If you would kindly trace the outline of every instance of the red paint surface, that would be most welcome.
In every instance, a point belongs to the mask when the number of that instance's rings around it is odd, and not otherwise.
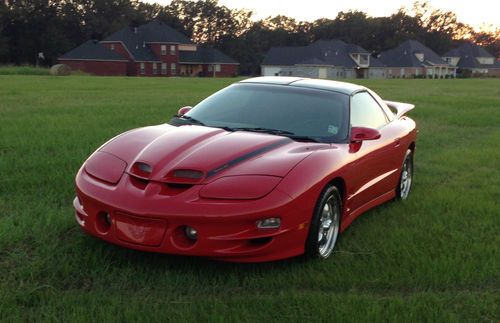
[[[134,59],[133,58],[129,52],[124,46],[121,42],[113,42],[111,43],[101,43],[101,45],[111,50],[111,49],[116,52],[123,56],[123,59],[126,60],[132,61]],[[111,48],[114,46],[114,49]]]

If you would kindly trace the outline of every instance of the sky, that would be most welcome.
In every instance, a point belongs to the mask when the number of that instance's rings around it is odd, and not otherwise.
[[[378,0],[372,1],[368,0],[351,0],[347,1],[333,0],[304,0],[300,1],[292,0],[219,0],[219,3],[233,9],[248,9],[254,11],[254,19],[259,19],[280,14],[285,15],[300,20],[312,21],[319,18],[329,18],[334,19],[339,11],[346,11],[351,9],[364,11],[371,16],[388,16],[395,12],[401,7],[411,7],[414,0]],[[447,11],[452,11],[456,14],[459,21],[471,25],[478,30],[483,25],[488,26],[493,24],[493,28],[489,27],[488,29],[500,28],[500,1],[490,0],[429,0],[432,7],[441,9]],[[164,5],[170,4],[171,0],[142,0],[142,1],[151,3],[155,2]]]

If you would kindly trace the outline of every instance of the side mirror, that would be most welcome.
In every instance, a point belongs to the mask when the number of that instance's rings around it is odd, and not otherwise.
[[[360,142],[366,140],[375,140],[380,138],[381,137],[381,133],[376,129],[372,128],[360,127],[352,127],[351,130],[351,136],[350,138],[351,142]]]
[[[185,114],[193,108],[190,106],[184,106],[186,107],[182,107],[179,109],[177,114],[179,117]]]

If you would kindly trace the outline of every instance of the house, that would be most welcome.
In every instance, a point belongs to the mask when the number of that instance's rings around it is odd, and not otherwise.
[[[125,27],[101,41],[88,41],[60,57],[59,61],[70,66],[74,70],[79,70],[96,75],[163,76],[195,76],[199,75],[216,76],[233,76],[237,74],[239,63],[224,54],[216,49],[200,47],[193,43],[185,36],[159,20],[156,19],[146,24],[135,27]]]
[[[446,62],[436,53],[416,40],[409,40],[402,43],[395,48],[382,52],[378,57],[382,63],[387,66],[387,78],[409,78],[420,77],[439,78],[452,77],[456,76],[456,67]]]
[[[484,76],[488,75],[493,76],[500,76],[500,62],[496,60],[494,56],[489,53],[482,47],[471,43],[466,43],[459,47],[451,50],[443,55],[443,59],[451,65],[458,67],[458,73],[464,75],[468,74],[480,76]]]
[[[370,55],[368,51],[356,45],[350,44],[340,40],[319,40],[307,46],[283,47],[272,47],[264,58],[261,68],[263,76],[292,76],[335,79],[342,78],[386,78],[386,72],[383,64],[378,60]]]

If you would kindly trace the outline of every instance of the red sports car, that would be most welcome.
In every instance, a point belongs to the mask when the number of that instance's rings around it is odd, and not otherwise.
[[[87,159],[76,176],[77,197],[73,200],[77,221],[84,231],[108,242],[129,248],[163,253],[202,256],[234,262],[256,262],[276,260],[303,254],[311,258],[328,258],[334,249],[339,235],[360,214],[375,206],[392,199],[407,199],[412,184],[413,162],[417,132],[415,122],[404,114],[415,106],[409,104],[385,101],[372,91],[360,85],[332,81],[285,77],[259,77],[238,82],[208,97],[193,108],[185,107],[168,123],[131,130],[112,139],[102,146]]]

